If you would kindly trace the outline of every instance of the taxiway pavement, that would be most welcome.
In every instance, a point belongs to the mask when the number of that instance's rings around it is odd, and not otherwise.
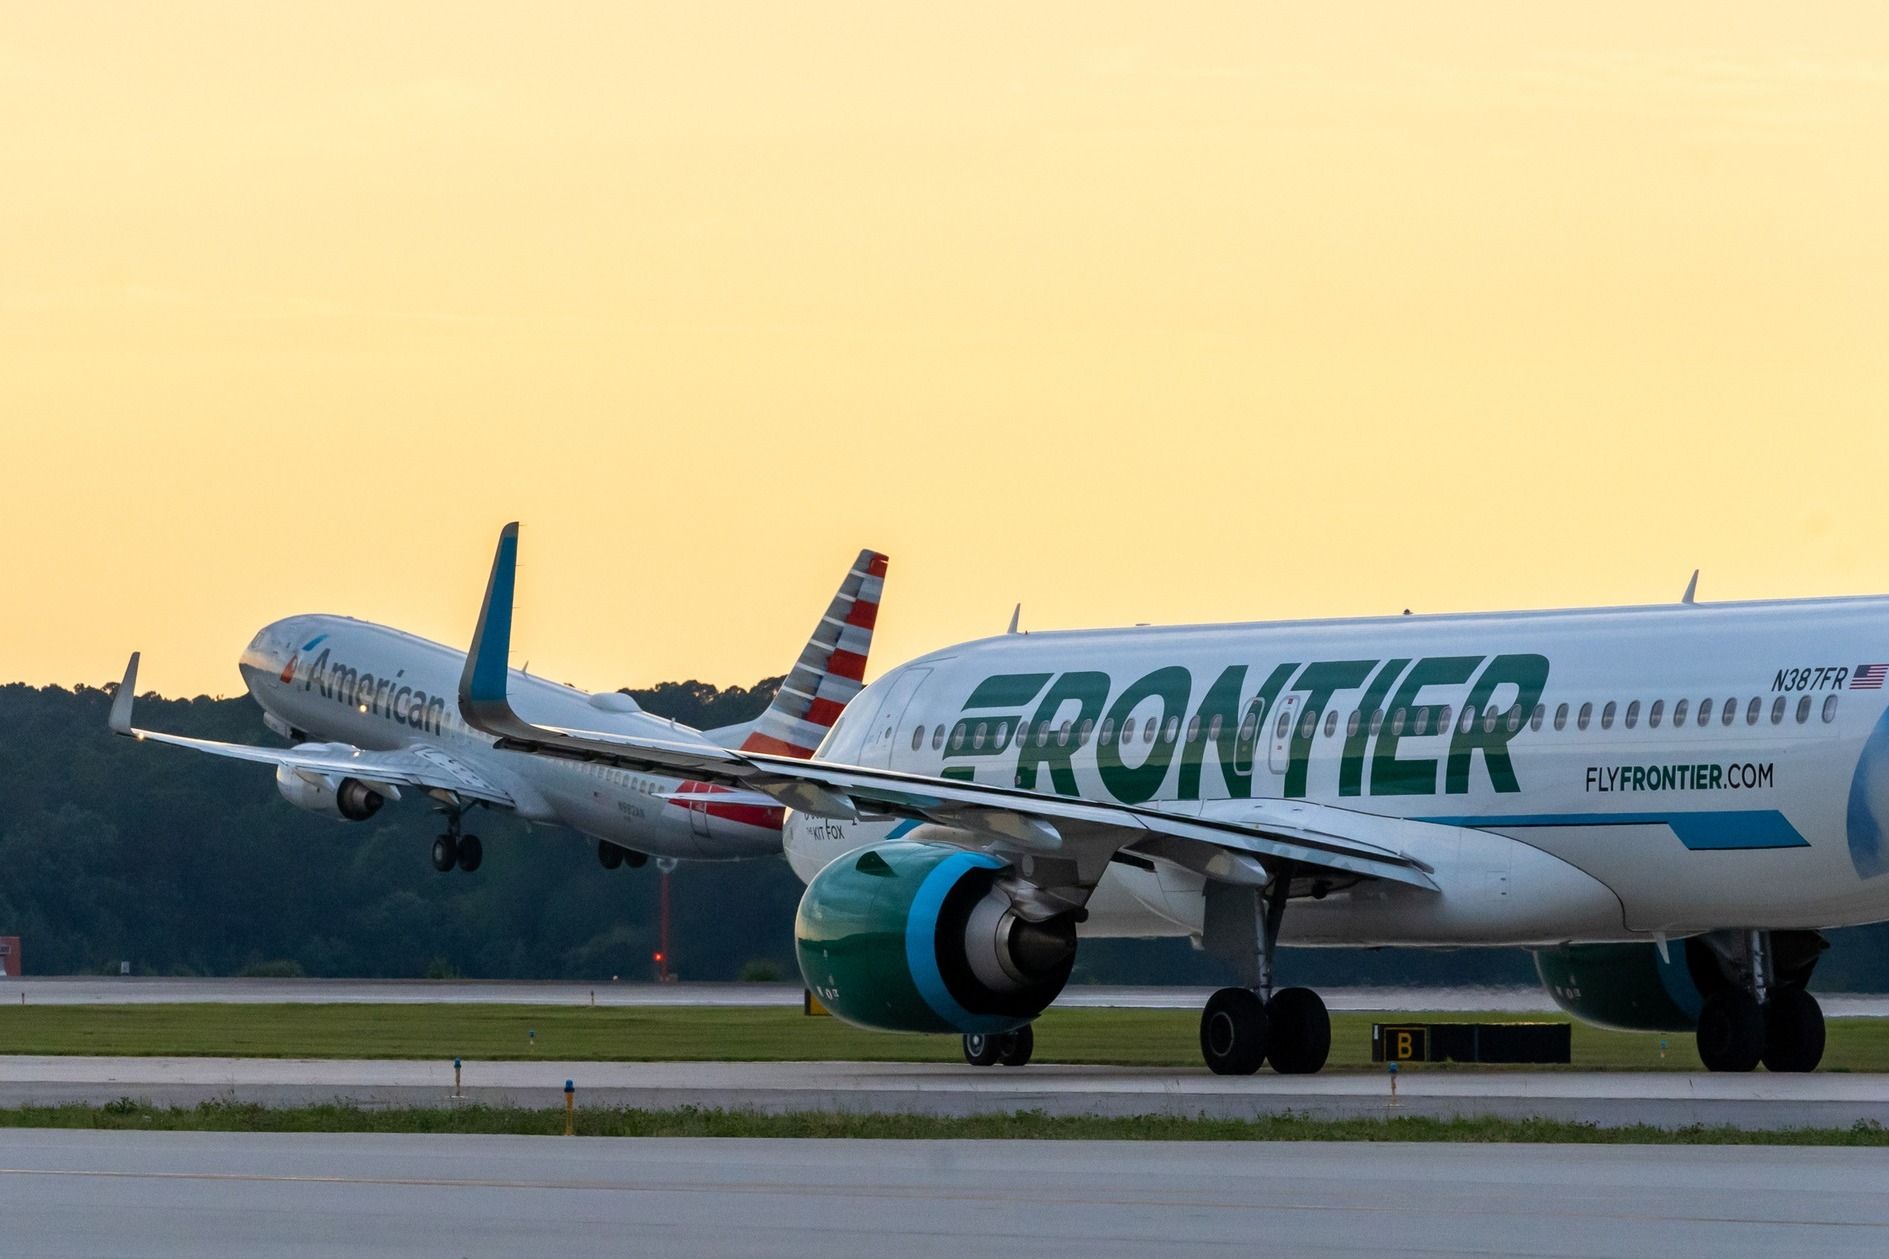
[[[1889,1249],[1889,1149],[1733,1147],[939,1141],[614,1140],[552,1137],[165,1133],[15,1130],[0,1132],[0,1204],[7,1254],[47,1259],[117,1255],[203,1259],[341,1254],[398,1258],[540,1254],[660,1254],[670,1259],[750,1254],[780,1259],[835,1259],[1013,1254],[1088,1259],[1315,1253],[1324,1255],[1453,1254],[1532,1256],[1880,1255]]]
[[[1039,1111],[1053,1115],[1251,1117],[1284,1114],[1331,1118],[1390,1116],[1540,1118],[1618,1126],[1644,1123],[1669,1128],[1698,1124],[1774,1129],[1889,1123],[1889,1075],[1843,1073],[1798,1075],[1403,1069],[1393,1098],[1389,1076],[1372,1072],[1289,1076],[1218,1077],[1201,1070],[1036,1064],[1021,1069],[902,1063],[600,1062],[528,1060],[464,1063],[462,1100],[508,1106],[561,1107],[563,1082],[574,1080],[579,1105],[665,1109],[690,1106],[773,1113],[818,1112],[965,1115]],[[78,1102],[99,1105],[126,1097],[162,1105],[191,1105],[220,1098],[286,1107],[344,1100],[367,1106],[434,1106],[454,1103],[451,1061],[27,1056],[0,1057],[0,1107]]]

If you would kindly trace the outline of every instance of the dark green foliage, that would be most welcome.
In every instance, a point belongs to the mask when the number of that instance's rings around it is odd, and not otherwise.
[[[476,875],[437,875],[428,860],[437,820],[417,795],[390,806],[368,823],[347,824],[303,813],[280,799],[267,768],[119,738],[106,732],[107,689],[0,685],[0,934],[18,934],[31,973],[113,973],[127,960],[136,974],[337,976],[648,979],[656,936],[657,870],[599,869],[591,840],[557,828],[528,828],[510,817],[474,811],[467,824],[486,840],[485,865]],[[683,865],[672,880],[672,968],[687,979],[731,980],[753,963],[771,963],[793,981],[791,926],[801,887],[783,861]],[[1287,950],[1280,973],[1309,984],[1533,983],[1532,965],[1521,951]],[[1170,939],[1156,942],[1097,941],[1082,946],[1073,982],[1217,984],[1230,978],[1214,960]],[[750,688],[719,689],[695,680],[631,692],[648,710],[708,729],[750,720],[764,708],[779,680],[771,678]],[[154,727],[223,740],[274,743],[251,700],[144,696],[138,718]],[[1889,928],[1841,932],[1818,975],[1820,989],[1889,990]]]

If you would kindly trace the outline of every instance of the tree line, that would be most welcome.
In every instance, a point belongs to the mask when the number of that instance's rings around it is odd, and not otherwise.
[[[363,823],[344,824],[297,810],[279,797],[269,768],[116,737],[106,730],[109,688],[0,685],[0,935],[19,935],[28,974],[116,973],[124,961],[139,975],[299,974],[342,977],[446,976],[603,981],[648,979],[657,942],[658,871],[600,869],[591,840],[557,827],[532,827],[503,814],[475,811],[466,824],[485,839],[485,864],[476,874],[437,874],[428,858],[438,819],[415,792]],[[802,886],[782,859],[736,863],[683,863],[671,877],[671,968],[685,979],[712,980],[775,976],[793,981],[792,922]],[[1288,981],[1318,984],[1530,983],[1533,965],[1517,950],[1285,950],[1279,968]],[[1223,966],[1180,941],[1093,941],[1081,946],[1076,982],[1218,984],[1230,980]],[[694,680],[629,691],[648,711],[705,729],[756,717],[771,699],[779,678],[724,689]],[[151,695],[138,700],[141,724],[215,740],[275,743],[248,697],[172,699]],[[1818,975],[1818,987],[1889,991],[1889,928],[1840,931]]]

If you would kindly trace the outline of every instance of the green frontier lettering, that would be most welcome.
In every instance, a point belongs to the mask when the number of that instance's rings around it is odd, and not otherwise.
[[[1457,725],[1451,745],[1445,779],[1446,794],[1463,794],[1468,791],[1471,763],[1475,752],[1481,751],[1494,789],[1501,794],[1520,791],[1507,746],[1540,699],[1548,679],[1549,663],[1545,657],[1533,653],[1497,655],[1482,672],[1466,701],[1466,712],[1483,715]],[[1514,685],[1517,694],[1501,713],[1484,714],[1499,688]],[[1512,724],[1507,716],[1512,709],[1519,719]]]
[[[1370,789],[1371,795],[1435,795],[1437,788],[1437,760],[1425,758],[1400,760],[1396,753],[1402,736],[1391,722],[1385,722],[1377,739],[1372,759]],[[1427,686],[1458,685],[1467,681],[1484,658],[1479,655],[1421,658],[1404,678],[1389,706],[1390,711],[1413,711],[1420,703],[1420,691]]]
[[[1175,739],[1169,735],[1170,716],[1177,720],[1185,711],[1191,692],[1191,673],[1181,666],[1170,666],[1156,670],[1129,685],[1110,707],[1105,723],[1121,731],[1112,738],[1096,741],[1097,768],[1104,786],[1114,798],[1128,804],[1139,804],[1154,797],[1165,780],[1174,754]],[[1135,708],[1153,696],[1161,701],[1161,711],[1156,721],[1159,735],[1140,765],[1128,765],[1123,758],[1123,749],[1131,744],[1128,725]]]
[[[1234,798],[1249,797],[1251,776],[1249,748],[1244,771],[1237,766],[1239,751],[1240,697],[1247,669],[1245,665],[1234,665],[1225,669],[1209,688],[1187,726],[1193,737],[1185,738],[1178,778],[1177,797],[1186,800],[1199,799],[1202,766],[1209,743],[1214,745],[1227,795]]]
[[[1371,736],[1373,716],[1380,708],[1385,694],[1397,677],[1410,663],[1409,657],[1387,661],[1373,677],[1361,698],[1356,728],[1348,730],[1340,765],[1339,796],[1356,796],[1361,795],[1366,746]]]
[[[1354,689],[1362,685],[1377,662],[1372,659],[1308,664],[1293,684],[1293,691],[1306,693],[1301,716],[1291,735],[1290,758],[1281,795],[1290,798],[1303,797],[1306,793],[1308,762],[1314,739],[1326,705],[1335,691]]]
[[[1099,718],[1112,682],[1108,674],[1091,671],[1080,671],[1061,674],[1043,697],[1030,724],[1032,728],[1049,727],[1047,737],[1040,740],[1034,735],[1019,742],[1015,784],[1025,790],[1037,790],[1039,768],[1047,766],[1050,772],[1051,790],[1058,794],[1072,796],[1079,792],[1070,759],[1079,746],[1078,730],[1086,723],[1093,723]],[[1059,711],[1071,701],[1079,705],[1077,714],[1058,722]],[[1073,728],[1065,733],[1061,728],[1064,721]]]

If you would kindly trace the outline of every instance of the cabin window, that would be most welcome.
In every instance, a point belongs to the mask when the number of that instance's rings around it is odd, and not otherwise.
[[[1429,706],[1419,706],[1414,710],[1413,731],[1414,735],[1421,736],[1427,733],[1431,714]]]
[[[1624,727],[1631,730],[1637,726],[1641,705],[1638,700],[1629,702],[1624,718]]]
[[[1499,714],[1495,706],[1491,705],[1484,711],[1482,721],[1484,733],[1493,733],[1496,727]]]
[[[1200,724],[1200,716],[1196,714],[1189,719],[1186,731],[1186,740],[1190,745],[1199,742]]]
[[[1300,734],[1302,739],[1308,741],[1316,734],[1318,717],[1314,711],[1306,714],[1301,724]]]
[[[1747,706],[1746,721],[1748,726],[1757,724],[1762,708],[1762,700],[1758,697],[1753,697]]]
[[[1371,714],[1370,723],[1370,732],[1373,737],[1377,736],[1382,730],[1385,715],[1382,709],[1374,709]]]
[[[1436,720],[1435,730],[1440,734],[1448,730],[1451,723],[1452,709],[1450,705],[1445,704],[1440,707]]]
[[[1553,721],[1553,729],[1558,732],[1565,729],[1569,713],[1569,704],[1564,702],[1557,705]]]
[[[1685,725],[1688,709],[1688,702],[1685,698],[1675,702],[1672,719],[1673,728],[1681,728]]]
[[[979,722],[975,728],[972,740],[973,750],[982,749],[986,741],[987,729],[987,723]]]
[[[1735,719],[1738,706],[1736,698],[1728,698],[1725,702],[1721,714],[1721,726],[1731,726]]]
[[[1171,744],[1176,741],[1179,730],[1179,718],[1171,716],[1166,722],[1162,736],[1162,742]]]
[[[1106,744],[1112,741],[1115,731],[1115,723],[1113,717],[1105,717],[1101,724],[1097,740],[1098,744]]]
[[[1530,717],[1530,724],[1531,732],[1539,732],[1544,722],[1546,711],[1545,705],[1537,704]]]
[[[1223,717],[1219,714],[1215,714],[1211,719],[1207,732],[1208,740],[1217,741],[1221,736],[1223,725]]]
[[[1713,711],[1713,701],[1710,697],[1700,701],[1696,716],[1696,724],[1702,727],[1708,725]]]
[[[1057,745],[1064,748],[1068,745],[1072,729],[1072,722],[1065,720],[1057,730]]]
[[[1141,741],[1145,744],[1153,744],[1159,720],[1151,715],[1144,722]]]
[[[1362,724],[1362,713],[1354,708],[1347,719],[1347,737],[1356,737]]]
[[[1522,710],[1519,704],[1512,705],[1508,711],[1505,721],[1505,729],[1512,734],[1518,732],[1522,723]]]
[[[1406,710],[1401,706],[1392,711],[1390,721],[1391,733],[1393,737],[1400,737],[1404,730],[1406,718]]]
[[[1275,739],[1285,739],[1290,731],[1290,710],[1281,710],[1275,728]]]
[[[1822,706],[1822,721],[1826,723],[1833,722],[1835,717],[1838,704],[1838,698],[1836,694],[1831,694],[1826,697]]]
[[[1795,719],[1799,725],[1807,723],[1811,708],[1811,698],[1807,695],[1800,697],[1796,710]]]
[[[1330,738],[1334,736],[1336,731],[1338,712],[1334,709],[1327,712],[1325,723],[1325,737]]]
[[[1772,724],[1781,724],[1784,718],[1787,705],[1786,698],[1780,695],[1773,702],[1770,719]]]
[[[1600,720],[1600,725],[1603,730],[1612,729],[1617,706],[1615,701],[1607,701],[1602,710]]]
[[[941,722],[934,730],[932,735],[931,744],[932,750],[936,751],[941,748],[946,734],[946,726]]]
[[[1260,718],[1259,705],[1256,704],[1249,712],[1243,721],[1238,734],[1238,740],[1243,744],[1251,744],[1255,740]]]
[[[1462,711],[1459,728],[1461,733],[1469,733],[1474,727],[1478,715],[1474,708],[1466,705]]]
[[[1077,729],[1077,743],[1079,747],[1086,747],[1095,726],[1093,719],[1085,718]]]
[[[954,729],[951,738],[951,749],[955,751],[962,749],[966,734],[966,724],[960,721]]]
[[[922,724],[914,728],[911,744],[912,750],[917,751],[921,749],[923,743],[925,732],[925,728]]]
[[[1649,728],[1657,729],[1661,723],[1665,703],[1661,700],[1654,700],[1651,705],[1648,712],[1648,722]]]
[[[1589,727],[1592,716],[1593,708],[1592,702],[1584,702],[1580,708],[1577,723],[1578,729],[1585,731]]]

